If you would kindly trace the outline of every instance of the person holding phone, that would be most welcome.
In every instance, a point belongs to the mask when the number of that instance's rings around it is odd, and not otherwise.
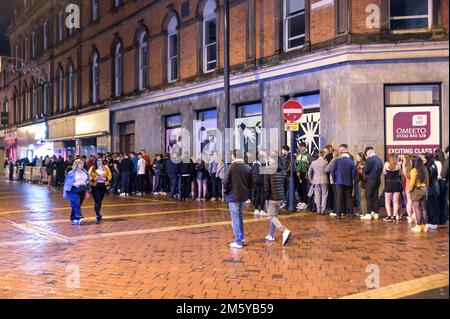
[[[88,174],[91,185],[91,190],[92,194],[95,204],[95,210],[97,223],[100,223],[102,220],[101,210],[102,202],[107,192],[107,187],[112,179],[112,175],[110,170],[108,166],[103,164],[103,159],[99,158],[94,161],[93,166],[89,170]]]

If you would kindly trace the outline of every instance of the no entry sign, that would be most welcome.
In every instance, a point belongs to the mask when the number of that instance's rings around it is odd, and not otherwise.
[[[291,122],[298,122],[303,114],[303,107],[298,101],[294,100],[287,100],[283,105],[281,111],[282,115],[286,121]]]

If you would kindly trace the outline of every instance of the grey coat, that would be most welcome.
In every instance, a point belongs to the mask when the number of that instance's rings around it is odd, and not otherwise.
[[[318,158],[318,159],[312,162],[308,171],[308,178],[312,185],[320,184],[329,184],[329,179],[326,170],[325,170],[328,164],[327,160],[323,158]]]

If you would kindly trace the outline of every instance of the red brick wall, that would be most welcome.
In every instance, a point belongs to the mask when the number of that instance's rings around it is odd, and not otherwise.
[[[335,8],[334,4],[323,6],[310,11],[310,40],[312,44],[320,43],[335,38]],[[321,0],[312,0],[311,5],[320,1]]]
[[[380,28],[373,29],[369,29],[366,24],[366,20],[370,13],[366,13],[366,8],[371,4],[377,5],[380,9],[380,25],[382,22],[382,10],[381,6],[382,0],[359,0],[355,1],[352,1],[351,16],[352,14],[351,27],[351,32],[355,34],[362,33],[376,33],[380,31]]]

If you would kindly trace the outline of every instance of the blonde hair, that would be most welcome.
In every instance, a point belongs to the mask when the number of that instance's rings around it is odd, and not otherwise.
[[[76,170],[78,166],[79,163],[83,163],[82,160],[78,159],[74,161],[72,166],[72,170]]]
[[[398,164],[397,155],[395,154],[391,154],[388,156],[389,170],[391,170],[392,171],[397,169],[398,168]]]

